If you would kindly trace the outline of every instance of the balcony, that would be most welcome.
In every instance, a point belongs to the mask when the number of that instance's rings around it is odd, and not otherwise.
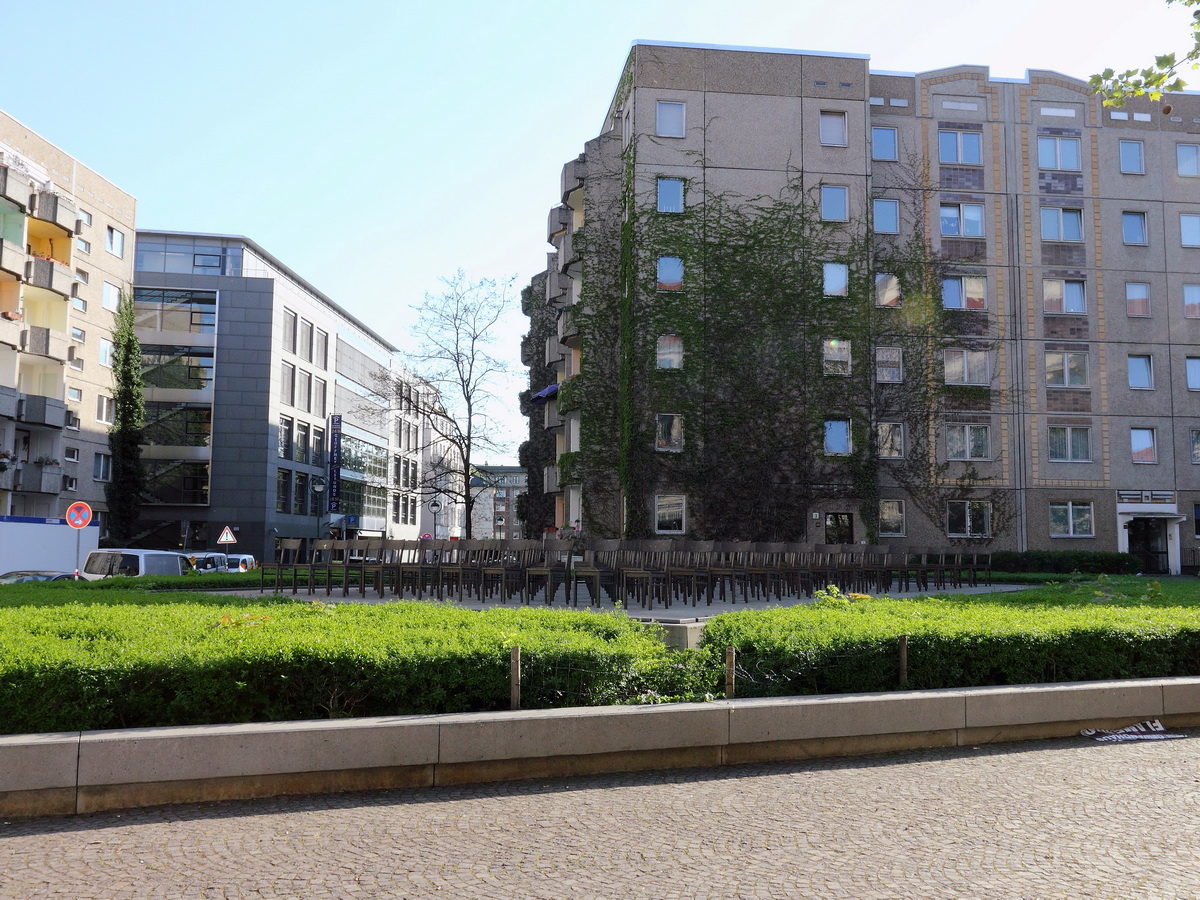
[[[550,335],[546,340],[544,361],[547,366],[554,365],[562,361],[565,354],[564,349],[555,335]]]
[[[70,297],[74,280],[73,276],[69,267],[53,259],[35,256],[27,261],[25,274],[27,282],[32,286],[46,289],[58,294],[65,298]]]
[[[11,313],[12,318],[0,313],[0,343],[15,348],[20,348],[24,333],[24,324],[15,317],[19,314]]]
[[[572,267],[578,265],[579,257],[575,248],[576,233],[569,231],[562,234],[560,240],[558,258],[558,269],[565,274],[569,274]]]
[[[12,419],[16,419],[18,404],[18,393],[15,388],[0,385],[0,417]]]
[[[551,268],[547,273],[546,283],[547,303],[554,308],[560,308],[571,304],[571,278],[566,275]]]
[[[65,426],[67,410],[65,402],[39,395],[23,394],[18,397],[16,416],[17,420],[30,424],[43,425],[60,429]]]
[[[571,208],[564,205],[555,207],[550,210],[547,223],[547,242],[554,243],[555,236],[570,228],[573,216]]]
[[[577,189],[582,188],[586,171],[586,158],[582,153],[580,156],[564,165],[561,177],[561,194],[563,203],[567,202],[568,196]]]
[[[12,491],[16,482],[16,475],[17,471],[14,464],[10,462],[7,465],[6,471],[0,472],[0,491]]]
[[[29,214],[35,218],[56,225],[69,235],[74,234],[78,217],[78,212],[73,202],[51,191],[38,190],[33,196],[33,206]]]
[[[14,490],[25,492],[56,495],[61,493],[63,481],[61,465],[43,465],[35,463],[23,463],[16,470],[16,477],[14,481]]]
[[[558,317],[559,331],[559,340],[565,347],[575,347],[579,346],[580,333],[579,318],[577,307],[573,305],[564,308]]]
[[[28,353],[53,359],[63,363],[67,362],[69,342],[65,333],[38,326],[28,326],[23,333],[21,346],[24,351]]]
[[[14,203],[24,212],[29,207],[31,191],[28,178],[21,173],[7,166],[0,165],[0,197]]]
[[[550,400],[544,406],[544,425],[545,429],[550,430],[562,428],[564,423],[562,417],[557,408],[557,404],[554,400]]]
[[[544,468],[543,483],[543,493],[550,494],[560,493],[562,489],[560,483],[559,467],[555,465],[549,465]]]
[[[26,254],[19,245],[7,240],[0,240],[0,270],[19,278],[24,277],[27,258]]]

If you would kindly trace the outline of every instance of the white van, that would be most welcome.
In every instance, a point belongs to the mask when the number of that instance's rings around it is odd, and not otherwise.
[[[193,567],[186,556],[178,552],[135,549],[101,549],[89,553],[80,576],[86,580],[97,580],[114,576],[179,575],[190,573]]]
[[[201,574],[218,573],[224,573],[228,571],[229,561],[226,553],[216,552],[203,552],[192,554],[189,559],[196,571]]]
[[[257,563],[254,556],[250,554],[228,554],[228,572],[245,572],[257,568]]]

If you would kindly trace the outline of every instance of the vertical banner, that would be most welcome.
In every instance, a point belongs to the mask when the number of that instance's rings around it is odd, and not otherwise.
[[[330,439],[329,458],[328,505],[327,510],[331,513],[340,513],[340,483],[342,428],[342,415],[330,415],[329,424]]]

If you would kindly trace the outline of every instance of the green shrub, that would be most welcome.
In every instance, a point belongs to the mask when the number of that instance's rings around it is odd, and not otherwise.
[[[1074,572],[1098,574],[1134,574],[1140,571],[1141,563],[1137,556],[1125,553],[1074,550],[1064,551],[997,551],[992,553],[992,567],[995,571],[1008,572],[1070,573]]]

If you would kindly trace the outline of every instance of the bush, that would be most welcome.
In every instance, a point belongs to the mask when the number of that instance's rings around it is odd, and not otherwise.
[[[1141,562],[1138,557],[1127,553],[1072,550],[1068,551],[997,551],[992,553],[992,569],[1001,572],[1031,572],[1068,574],[1074,572],[1097,574],[1135,574],[1141,570]]]

